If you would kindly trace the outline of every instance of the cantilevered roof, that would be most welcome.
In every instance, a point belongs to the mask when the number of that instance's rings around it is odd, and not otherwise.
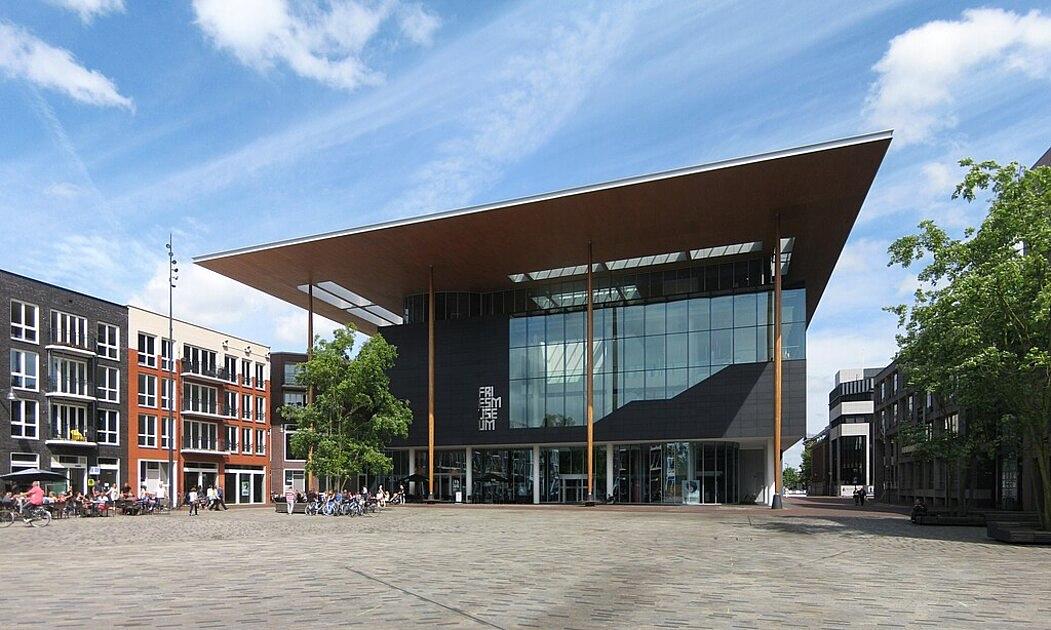
[[[356,324],[363,333],[400,321],[405,296],[427,291],[429,268],[434,267],[435,291],[489,291],[520,286],[524,275],[548,269],[560,276],[586,271],[588,242],[592,243],[594,261],[625,261],[680,252],[696,258],[722,255],[757,244],[770,253],[777,234],[794,240],[787,282],[806,284],[808,321],[816,307],[891,140],[890,130],[817,144],[484,205],[205,255],[195,258],[195,263],[306,309],[308,303],[307,286],[315,285],[315,311],[335,321]]]

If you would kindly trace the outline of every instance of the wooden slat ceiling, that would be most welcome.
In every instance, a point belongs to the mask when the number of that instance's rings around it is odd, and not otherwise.
[[[588,241],[592,242],[596,262],[761,240],[767,250],[772,250],[779,216],[781,235],[796,238],[787,282],[805,282],[810,320],[890,143],[889,131],[534,197],[197,257],[195,263],[306,309],[309,299],[297,286],[332,281],[393,312],[402,313],[404,296],[426,292],[429,267],[434,266],[436,291],[488,291],[511,287],[510,274],[586,264]],[[374,333],[375,325],[315,299],[315,311],[340,323],[355,323],[362,332]]]

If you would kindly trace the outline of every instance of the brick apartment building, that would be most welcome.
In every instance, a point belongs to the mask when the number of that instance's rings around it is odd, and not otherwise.
[[[126,307],[5,271],[0,271],[0,298],[6,310],[0,326],[0,355],[9,367],[8,378],[0,379],[0,423],[0,471],[5,473],[36,467],[65,473],[68,481],[47,484],[48,490],[86,492],[95,484],[123,484],[128,476],[127,441],[122,439],[122,427],[126,419],[128,380],[127,360],[123,351],[129,330]]]
[[[128,307],[130,346],[127,351],[129,370],[127,441],[130,479],[136,488],[144,485],[151,491],[167,497],[169,438],[173,433],[168,421],[170,415],[174,421],[174,490],[180,498],[191,486],[222,487],[228,504],[267,502],[268,448],[270,441],[270,349],[265,345],[179,320],[174,320],[174,348],[168,337],[168,317],[135,307]]]

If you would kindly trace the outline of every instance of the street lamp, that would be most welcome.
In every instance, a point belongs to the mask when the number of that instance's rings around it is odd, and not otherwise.
[[[173,333],[173,290],[178,279],[178,273],[177,262],[174,257],[171,232],[169,240],[165,245],[169,261],[169,312],[168,316],[169,330],[168,341],[169,345],[168,368],[169,373],[167,399],[168,403],[167,431],[168,435],[168,470],[167,489],[169,508],[174,511],[175,505],[175,500],[173,488],[174,448],[175,435],[174,426],[174,407],[176,403],[175,372],[174,368],[175,352]],[[162,361],[163,359],[163,342],[162,344]]]

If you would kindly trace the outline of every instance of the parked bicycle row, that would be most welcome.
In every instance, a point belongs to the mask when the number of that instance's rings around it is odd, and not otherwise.
[[[283,511],[289,515],[300,512],[307,515],[338,516],[355,516],[375,513],[389,506],[404,503],[405,496],[403,487],[393,494],[386,490],[380,485],[374,493],[364,486],[355,493],[349,490],[339,491],[330,490],[320,493],[309,491],[305,493],[295,491],[291,486],[287,487],[284,496],[277,495],[273,496],[277,511]]]

